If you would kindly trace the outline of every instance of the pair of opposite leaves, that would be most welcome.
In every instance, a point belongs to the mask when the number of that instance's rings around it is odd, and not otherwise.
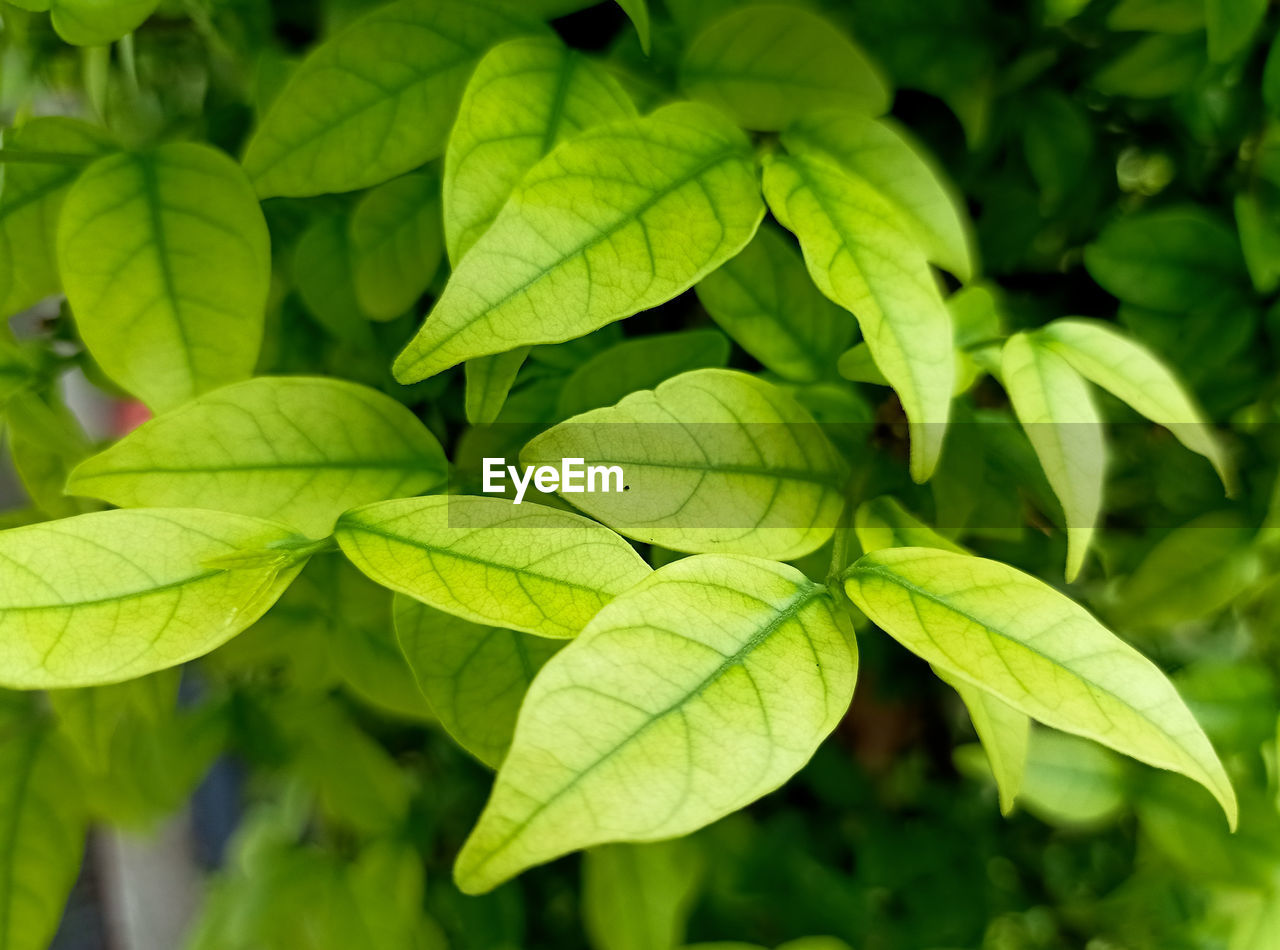
[[[563,512],[487,499],[437,497],[379,503],[347,513],[338,523],[338,540],[353,562],[377,581],[475,623],[563,638],[584,627],[604,633],[579,639],[555,666],[570,682],[538,677],[555,695],[545,704],[531,697],[525,718],[553,724],[516,746],[528,752],[504,764],[491,819],[481,825],[459,873],[470,888],[481,888],[549,855],[547,842],[659,837],[708,821],[772,789],[798,768],[843,713],[853,686],[853,653],[824,590],[783,564],[735,555],[698,555],[652,573],[625,541],[604,526]],[[279,594],[314,547],[284,529],[246,516],[183,511],[142,510],[104,513],[5,533],[1,547],[15,572],[7,618],[13,629],[6,669],[27,671],[16,685],[33,686],[122,678],[206,652],[253,621]],[[1007,567],[956,554],[987,583],[972,583],[959,564],[936,565],[927,551],[921,577],[911,573],[917,562],[882,569],[853,585],[875,562],[859,561],[849,591],[876,621],[953,677],[978,683],[1023,712],[1198,778],[1227,800],[1217,762],[1161,674],[1059,594]],[[672,806],[654,825],[587,829],[571,818],[583,811],[549,804],[509,825],[512,790],[533,783],[559,804],[586,792],[612,798],[612,776],[636,754],[650,758],[646,736],[667,735],[690,716],[719,723],[726,709],[744,709],[742,689],[757,697],[758,709],[730,731],[746,730],[741,747],[718,734],[706,753],[722,794],[713,810]],[[313,406],[316,381],[263,379],[224,390],[269,393],[276,406],[257,406],[268,425],[296,424],[279,411],[291,387],[312,388],[298,404]],[[651,691],[641,676],[596,691],[603,671],[653,660],[652,676],[688,693]],[[767,389],[767,384],[723,371],[700,371],[668,384],[677,394],[692,381],[695,394],[715,380]],[[1003,665],[1015,651],[1032,686],[968,644],[974,622],[982,624]],[[574,747],[580,769],[546,775],[544,740]],[[234,479],[260,475],[223,469],[204,492],[245,500]],[[995,586],[1011,595],[1010,613],[998,601],[965,606],[963,596]],[[608,739],[620,749],[615,767],[581,757]],[[805,702],[769,686],[817,676]],[[77,477],[129,481],[129,472],[100,464]],[[1028,646],[1041,633],[1040,615],[1051,615],[1063,638]],[[678,786],[680,774],[659,768],[652,777],[654,790]],[[608,722],[623,731],[584,737],[579,724]],[[122,443],[125,457],[146,457],[146,426],[136,444]],[[926,615],[912,597],[932,597],[933,622],[908,618]],[[1110,697],[1114,707],[1093,715],[1080,703],[1096,704],[1098,695]],[[939,655],[928,645],[950,638],[964,649]],[[184,477],[209,478],[209,468],[196,463]],[[1045,708],[1047,689],[1057,690],[1057,711]],[[645,706],[645,697],[671,699],[667,706]],[[623,400],[644,405],[662,391]],[[172,421],[163,417],[148,424],[155,433]],[[1133,691],[1162,701],[1155,710]],[[323,409],[310,422],[331,424]],[[709,749],[731,750],[721,762]]]

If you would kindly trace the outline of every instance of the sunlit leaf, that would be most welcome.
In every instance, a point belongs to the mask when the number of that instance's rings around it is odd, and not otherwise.
[[[455,265],[489,227],[525,173],[558,144],[595,125],[634,116],[635,111],[622,87],[601,67],[552,38],[516,39],[493,48],[479,63],[464,94],[446,152],[444,182],[445,227],[449,256]]]
[[[404,406],[380,392],[342,380],[304,377],[262,377],[222,388],[152,420],[75,469],[67,486],[70,492],[106,500],[120,507],[195,505],[281,521],[317,538],[329,534],[338,515],[357,504],[419,493],[443,482],[447,464],[437,439]]]
[[[675,297],[743,248],[753,235],[763,214],[749,141],[711,109],[686,103],[666,107],[647,117],[593,127],[549,154],[526,175],[497,219],[460,262],[422,329],[396,361],[395,374],[403,382],[417,381],[467,359],[508,350],[517,345],[565,341]]]
[[[1054,728],[1092,739],[1156,767],[1182,773],[1205,786],[1217,799],[1233,828],[1238,815],[1234,790],[1212,746],[1170,682],[1156,666],[1101,625],[1088,612],[1041,581],[999,562],[926,548],[895,548],[864,556],[848,571],[846,589],[850,597],[877,625],[946,674],[997,696],[1015,709]]]
[[[58,228],[58,257],[64,286],[81,336],[104,372],[155,410],[169,409],[216,386],[248,377],[254,368],[261,342],[270,271],[269,238],[260,207],[240,168],[222,153],[203,145],[176,142],[145,152],[121,153],[98,160],[81,175],[66,197]]]
[[[574,637],[604,604],[648,575],[650,569],[626,541],[603,526],[576,515],[526,502],[517,506],[504,499],[461,496],[440,496],[383,502],[352,510],[339,519],[336,534],[342,549],[360,570],[379,583],[464,619],[551,637]]]
[[[18,688],[57,688],[117,682],[168,667],[207,653],[253,623],[276,600],[307,560],[306,541],[284,527],[245,516],[191,509],[142,510],[96,512],[0,532],[0,684]]]
[[[245,150],[244,166],[260,196],[302,196],[354,190],[386,181],[441,155],[465,83],[481,54],[498,40],[538,30],[514,10],[457,0],[397,0],[365,15],[311,52],[273,101]]]
[[[737,371],[706,369],[682,374],[653,389],[632,394],[613,406],[580,414],[533,439],[520,454],[524,464],[556,464],[562,458],[582,458],[588,466],[619,466],[623,473],[624,491],[563,493],[566,500],[629,537],[682,551],[763,555],[785,560],[811,553],[831,536],[841,508],[845,465],[810,415],[781,388]]]
[[[668,564],[602,610],[582,634],[543,668],[531,687],[518,721],[512,748],[499,771],[490,801],[458,858],[454,877],[466,893],[485,892],[522,870],[578,848],[618,840],[653,841],[687,833],[737,809],[779,786],[804,764],[843,715],[851,697],[856,673],[856,651],[837,624],[827,592],[790,567],[752,558],[705,555]]]

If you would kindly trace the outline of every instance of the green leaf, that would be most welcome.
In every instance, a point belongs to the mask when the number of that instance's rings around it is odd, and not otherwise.
[[[633,117],[636,112],[623,88],[601,67],[552,38],[537,37],[510,41],[493,48],[478,65],[463,96],[457,120],[450,135],[445,161],[444,188],[445,228],[450,260],[456,265],[475,242],[488,229],[523,176],[557,144],[601,123]]]
[[[795,144],[784,134],[784,144],[798,146],[797,154],[768,156],[765,161],[764,188],[769,205],[781,223],[798,235],[811,278],[825,295],[855,313],[876,364],[898,394],[910,423],[912,477],[921,483],[931,475],[941,451],[954,383],[951,319],[917,237],[896,206],[868,180],[851,175],[820,151],[807,149],[802,139]]]
[[[90,443],[81,426],[69,409],[59,401],[46,401],[30,389],[11,396],[5,408],[8,425],[9,447],[14,466],[28,495],[41,511],[53,518],[67,517],[84,512],[98,506],[67,496],[64,490],[69,471],[92,452]]]
[[[1205,42],[1198,33],[1181,34],[1155,33],[1146,36],[1101,68],[1094,77],[1093,86],[1104,95],[1132,97],[1138,99],[1158,99],[1177,94],[1193,84],[1206,67]]]
[[[343,214],[328,214],[319,218],[302,234],[294,248],[290,266],[295,289],[309,313],[327,330],[341,341],[366,347],[371,339],[368,318],[358,297],[350,223]]]
[[[1255,290],[1262,294],[1270,294],[1280,286],[1280,230],[1275,213],[1254,193],[1241,193],[1236,196],[1234,209],[1241,247],[1246,265]]]
[[[56,231],[58,219],[66,192],[83,169],[77,164],[33,163],[5,165],[0,192],[0,316],[8,316],[26,308],[61,289],[56,258]],[[46,117],[32,120],[5,138],[4,151],[55,151],[88,156],[87,161],[108,151],[109,139],[105,131],[76,120],[58,117]]]
[[[1236,235],[1228,226],[1198,207],[1178,207],[1122,218],[1105,228],[1096,241],[1085,247],[1085,263],[1091,276],[1105,289],[1129,305],[1181,314],[1201,305],[1214,304],[1229,288],[1247,286],[1248,277]]]
[[[49,7],[52,25],[60,37],[68,43],[79,46],[104,46],[118,40],[141,26],[157,8],[159,0],[51,0]]]
[[[361,309],[375,319],[388,321],[408,311],[427,289],[439,266],[443,251],[439,176],[433,173],[415,173],[395,179],[369,191],[354,208],[349,223],[349,245],[355,293]]]
[[[1109,29],[1116,31],[1150,31],[1172,33],[1197,32],[1205,27],[1205,0],[1122,0],[1107,15],[1106,24]]]
[[[509,351],[468,360],[464,367],[466,389],[464,403],[467,420],[474,425],[490,424],[497,420],[514,382],[529,353],[530,347],[518,347]]]
[[[775,226],[765,223],[741,253],[704,278],[695,288],[699,300],[718,325],[764,366],[787,379],[804,383],[830,377],[833,364],[832,355],[847,347],[856,329],[850,315],[817,291],[794,247]]]
[[[413,169],[441,154],[467,79],[484,50],[503,39],[539,29],[516,12],[464,0],[398,0],[366,14],[310,53],[273,101],[245,150],[244,167],[261,197],[304,196],[353,190],[378,184]]]
[[[1254,529],[1235,510],[1208,512],[1184,524],[1160,539],[1118,590],[1117,620],[1127,626],[1164,631],[1179,624],[1190,623],[1224,609],[1265,575],[1261,554],[1253,544]]]
[[[787,129],[783,139],[788,151],[834,162],[848,175],[865,183],[892,206],[897,219],[913,234],[928,259],[968,282],[976,272],[974,238],[962,195],[948,180],[944,171],[920,144],[892,120],[877,119],[848,112],[826,111],[802,118]]]
[[[511,749],[498,774],[490,800],[458,858],[454,877],[464,893],[482,893],[521,871],[575,849],[612,841],[654,841],[691,832],[777,788],[801,768],[844,714],[852,695],[857,665],[855,648],[838,626],[827,591],[788,566],[752,558],[703,555],[668,564],[602,610],[579,637],[542,669],[525,699]]]
[[[1152,663],[1105,628],[1084,609],[1039,580],[999,562],[925,548],[896,548],[863,556],[847,573],[846,592],[873,622],[945,674],[993,694],[1013,708],[1052,727],[1094,740],[1158,768],[1179,772],[1204,785],[1220,803],[1233,829],[1237,818],[1236,794],[1212,746],[1166,676]]]
[[[1040,338],[1018,332],[1005,343],[1002,353],[1002,380],[1018,418],[1064,511],[1067,539],[1066,580],[1070,582],[1076,579],[1088,552],[1102,506],[1106,459],[1102,422],[1085,380],[1062,355],[1040,342]]]
[[[680,85],[691,98],[703,100],[725,111],[746,129],[779,131],[804,114],[823,107],[843,107],[875,115],[887,111],[892,97],[885,78],[864,52],[829,21],[801,7],[775,4],[744,5],[709,24],[688,46],[680,67]]]
[[[583,458],[586,465],[621,466],[625,491],[564,494],[565,499],[628,537],[680,551],[761,555],[785,561],[812,552],[831,537],[842,506],[845,465],[810,415],[781,388],[737,371],[706,369],[682,374],[653,389],[632,394],[614,406],[583,413],[533,438],[520,455],[525,465],[558,464],[563,458]]]
[[[84,172],[66,196],[58,229],[58,258],[64,284],[82,338],[105,373],[157,411],[174,407],[205,391],[251,375],[260,348],[270,273],[269,237],[259,205],[240,168],[220,151],[193,143],[176,143],[139,153],[121,153],[98,160]]]
[[[190,509],[105,511],[0,532],[0,684],[19,689],[72,687],[117,682],[166,668],[207,653],[253,623],[279,596],[301,568],[307,556],[305,541],[282,526],[243,516]]]
[[[459,362],[522,345],[565,341],[673,298],[740,251],[752,237],[763,215],[750,145],[744,135],[709,108],[686,103],[665,107],[647,117],[595,127],[562,144],[530,170],[498,217],[458,265],[426,323],[395,363],[396,378],[406,383],[428,377]]]
[[[395,627],[403,653],[424,697],[446,731],[461,746],[486,765],[496,769],[509,748],[520,706],[536,673],[563,646],[562,642],[511,630],[479,625],[432,608],[399,594],[395,603]]]
[[[703,854],[694,842],[688,839],[675,840],[638,845],[621,844],[600,846],[585,852],[582,868],[582,910],[584,926],[594,950],[669,950],[682,944],[686,923],[701,882],[705,864]]]
[[[1226,62],[1246,48],[1262,23],[1268,9],[1268,0],[1205,0],[1205,15],[1210,59],[1217,63]]]
[[[1167,428],[1185,447],[1209,460],[1218,474],[1228,494],[1235,493],[1235,476],[1232,461],[1194,399],[1169,368],[1148,350],[1102,321],[1082,319],[1059,319],[1040,329],[1036,334],[1045,345],[1056,352],[1080,374],[1110,392],[1146,418]]]
[[[944,537],[906,511],[896,499],[888,496],[881,496],[859,504],[854,517],[854,531],[863,553],[870,553],[887,548],[904,546],[915,547],[928,547],[968,554],[965,549]]]
[[[626,340],[595,355],[582,364],[566,381],[560,394],[557,415],[567,417],[612,404],[633,392],[655,388],[666,380],[685,372],[708,367],[722,367],[728,362],[730,347],[724,335],[715,330],[687,330],[676,333],[657,334]]]
[[[72,493],[105,499],[118,507],[190,505],[282,521],[313,537],[328,536],[338,515],[356,505],[425,491],[445,481],[447,462],[437,440],[404,405],[375,390],[338,379],[298,377],[261,377],[219,389],[150,421],[109,448],[76,467],[67,486]]]
[[[604,604],[648,575],[650,569],[629,544],[604,526],[570,513],[532,504],[515,505],[504,499],[461,496],[438,496],[377,503],[350,511],[339,519],[336,535],[343,551],[361,571],[378,583],[467,620],[558,638],[574,637]]]
[[[651,29],[650,12],[648,7],[647,0],[618,0],[618,4],[632,22],[636,30],[642,50],[646,55],[650,53],[651,39]]]
[[[1028,746],[1031,733],[1031,724],[1028,716],[997,697],[962,680],[940,673],[940,677],[957,691],[969,714],[997,786],[1001,813],[1007,816],[1012,812],[1017,798],[1022,790],[1027,770]]]
[[[111,771],[114,740],[121,731],[155,723],[172,716],[176,709],[181,669],[175,668],[121,683],[77,689],[57,689],[48,691],[49,704],[59,721],[59,729],[89,771],[101,775]]]
[[[47,724],[39,722],[31,712],[5,712],[0,715],[0,839],[5,845],[0,851],[0,946],[6,950],[44,950],[51,944],[80,865],[86,827],[75,764],[60,737]]]

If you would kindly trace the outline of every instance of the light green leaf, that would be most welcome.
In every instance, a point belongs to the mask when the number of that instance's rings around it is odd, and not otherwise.
[[[594,950],[671,950],[682,942],[687,919],[697,895],[705,865],[703,854],[694,841],[686,838],[638,845],[623,844],[605,845],[585,851],[582,867],[582,910],[584,927]]]
[[[464,893],[484,892],[523,870],[578,848],[613,841],[653,841],[688,833],[774,790],[801,768],[842,717],[851,698],[856,674],[856,650],[837,624],[827,591],[789,566],[753,558],[704,555],[666,565],[602,610],[575,641],[548,663],[532,684],[518,720],[513,745],[499,772],[490,801],[457,860],[454,877]]]
[[[965,706],[986,756],[987,762],[997,786],[1001,812],[1006,815],[1010,814],[1022,789],[1027,768],[1028,746],[1031,730],[1029,717],[997,697],[958,678],[953,678],[935,669],[941,679],[956,690]]]
[[[5,842],[0,854],[0,946],[6,950],[44,950],[51,944],[81,864],[86,822],[75,765],[60,737],[47,724],[39,722],[31,711],[6,711],[0,714],[0,841]]]
[[[863,556],[847,573],[846,592],[873,622],[944,673],[993,694],[1017,710],[1052,727],[1094,740],[1158,768],[1179,772],[1204,785],[1219,801],[1233,829],[1238,815],[1233,788],[1212,746],[1168,679],[1156,666],[1104,627],[1084,609],[1039,580],[998,562],[925,548],[896,548]]]
[[[59,720],[59,729],[89,771],[96,774],[105,774],[111,770],[113,745],[117,733],[125,729],[149,725],[170,717],[175,714],[181,670],[173,667],[145,677],[114,684],[76,689],[54,689],[47,692],[51,708]]]
[[[1066,580],[1071,583],[1078,575],[1089,549],[1101,509],[1106,460],[1102,422],[1086,382],[1067,360],[1033,336],[1018,332],[1007,341],[1002,352],[1002,380],[1018,418],[1064,511],[1067,537]]]
[[[190,505],[279,520],[315,537],[328,536],[338,515],[356,505],[422,492],[443,482],[448,464],[437,440],[407,408],[382,393],[344,380],[302,377],[260,377],[214,391],[149,422],[75,469],[67,486],[72,493],[104,499],[120,507]]]
[[[651,29],[650,12],[648,7],[647,0],[618,0],[618,4],[632,22],[636,30],[642,50],[646,55],[650,53],[651,39]]]
[[[275,601],[300,570],[309,552],[306,541],[282,526],[244,516],[191,509],[104,511],[0,532],[0,685],[21,689],[74,687],[116,682],[163,669],[207,653],[253,623]]]
[[[474,623],[431,608],[402,594],[395,599],[395,627],[403,654],[424,697],[446,731],[457,743],[486,765],[496,769],[508,750],[519,710],[529,685],[538,671],[564,645],[561,641]]]
[[[846,348],[856,329],[850,315],[817,291],[794,247],[775,226],[766,223],[741,253],[704,278],[696,287],[697,297],[717,324],[765,367],[790,380],[804,383],[830,377],[834,354]]]
[[[0,193],[0,316],[9,316],[58,291],[61,287],[56,262],[56,232],[58,219],[66,191],[82,171],[81,165],[47,163],[13,163],[5,166]],[[55,151],[96,157],[108,150],[109,140],[105,131],[76,120],[58,117],[35,118],[14,132],[5,134],[5,150]]]
[[[157,411],[171,408],[203,392],[251,375],[260,348],[270,273],[270,242],[260,207],[240,168],[222,153],[202,144],[174,143],[141,153],[121,153],[98,160],[83,173],[66,197],[58,229],[58,257],[64,286],[82,338],[106,374]]]
[[[420,166],[443,152],[458,100],[478,58],[497,41],[540,29],[513,11],[462,0],[398,0],[366,14],[313,51],[295,71],[271,105],[247,147],[243,163],[260,196],[303,196],[348,191],[375,185]]]
[[[344,552],[361,571],[378,583],[467,620],[558,638],[574,637],[604,604],[648,575],[651,570],[629,544],[604,526],[570,513],[533,504],[515,505],[505,499],[461,496],[438,496],[377,503],[350,511],[339,519],[336,536]]]
[[[1232,461],[1192,396],[1168,367],[1147,349],[1102,321],[1083,319],[1059,319],[1036,332],[1043,344],[1056,352],[1083,376],[1110,392],[1146,418],[1169,429],[1185,447],[1209,460],[1218,474],[1228,494],[1235,492],[1235,476]]]
[[[928,259],[968,282],[976,272],[974,238],[961,193],[948,180],[944,171],[923,147],[892,121],[846,112],[826,111],[797,120],[783,135],[788,151],[815,158],[820,156],[837,164],[845,173],[865,183],[891,205],[896,216],[914,236]]]
[[[1179,314],[1219,300],[1225,291],[1248,284],[1248,277],[1236,235],[1227,225],[1198,207],[1176,207],[1119,219],[1104,229],[1096,241],[1086,246],[1084,260],[1090,275],[1109,292],[1131,305]]]
[[[667,379],[695,369],[724,366],[728,362],[730,346],[724,335],[715,330],[687,330],[676,333],[657,334],[626,340],[595,355],[578,367],[565,383],[560,395],[557,415],[567,417],[612,404],[635,391],[655,388]]]
[[[889,496],[881,496],[859,504],[854,517],[854,531],[863,553],[869,553],[891,547],[929,547],[961,553],[968,553],[965,549],[943,536],[908,512],[896,499]]]
[[[709,108],[686,103],[665,107],[647,117],[592,128],[560,146],[530,170],[496,220],[461,261],[422,329],[396,361],[395,376],[405,384],[430,376],[461,361],[522,345],[565,341],[673,298],[741,250],[753,235],[763,215],[751,149],[746,137]]]
[[[136,30],[157,8],[159,0],[51,0],[49,7],[52,25],[60,37],[68,43],[79,46],[105,46]]]
[[[64,490],[69,471],[91,453],[91,445],[81,426],[69,409],[59,401],[48,402],[30,389],[12,395],[5,407],[9,447],[14,467],[29,497],[41,511],[53,518],[69,517],[100,506],[67,496]]]
[[[625,491],[563,493],[566,500],[629,537],[683,552],[753,554],[787,560],[812,552],[831,537],[842,506],[845,465],[812,417],[783,389],[738,371],[707,369],[682,374],[653,389],[632,394],[614,406],[583,413],[535,437],[521,452],[524,464],[558,464],[562,458],[583,458],[586,465],[621,466]]]
[[[1267,12],[1268,0],[1205,0],[1205,17],[1210,59],[1218,63],[1225,62],[1246,48],[1261,24]]]
[[[457,120],[450,135],[445,161],[444,188],[445,227],[449,258],[455,265],[492,223],[522,177],[557,144],[601,123],[635,116],[635,110],[622,87],[602,68],[553,38],[538,37],[513,40],[493,48],[478,65],[463,96]]]
[[[468,360],[464,365],[465,381],[465,413],[468,421],[474,425],[490,424],[496,421],[514,382],[529,352],[530,347],[518,347],[509,351]]]
[[[921,483],[931,475],[941,451],[954,383],[951,319],[919,242],[893,203],[866,180],[851,175],[820,152],[807,152],[801,141],[799,154],[769,156],[765,161],[764,190],[774,215],[799,237],[809,272],[820,291],[855,314],[876,363],[897,393],[909,420],[912,477]]]
[[[844,107],[878,116],[889,108],[891,92],[884,77],[863,51],[829,21],[799,6],[754,3],[732,11],[709,24],[689,45],[680,67],[681,88],[692,98],[703,100],[724,110],[745,128],[776,132],[804,114],[823,107]]]
[[[354,208],[349,223],[349,245],[355,292],[361,308],[374,319],[390,320],[408,311],[426,290],[437,270],[443,253],[440,183],[435,173],[417,173],[400,177],[371,190]]]

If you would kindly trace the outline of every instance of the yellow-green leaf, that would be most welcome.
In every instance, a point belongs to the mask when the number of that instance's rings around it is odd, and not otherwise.
[[[877,115],[887,110],[892,97],[884,77],[860,49],[832,23],[798,5],[754,4],[735,9],[711,23],[689,44],[680,68],[680,81],[685,93],[723,109],[747,129],[778,131],[805,113],[824,107],[845,107]]]
[[[613,841],[653,841],[686,834],[774,790],[802,767],[843,715],[852,696],[857,664],[855,648],[838,626],[827,591],[789,566],[753,558],[703,555],[668,564],[602,610],[580,636],[545,666],[530,688],[518,720],[513,745],[498,774],[492,796],[457,860],[454,878],[466,893],[483,893],[521,871],[575,849]]]
[[[52,25],[60,37],[68,43],[79,46],[104,46],[118,40],[141,26],[157,8],[159,0],[50,0],[49,7]]]
[[[339,518],[336,535],[344,552],[361,571],[380,584],[464,619],[557,638],[574,637],[604,604],[648,575],[651,570],[626,541],[602,525],[570,513],[530,503],[515,505],[505,499],[461,496],[435,496],[377,503],[353,510]]]
[[[22,689],[70,687],[116,682],[163,669],[207,653],[253,623],[277,599],[307,560],[306,541],[283,526],[239,515],[191,509],[142,509],[99,512],[0,532],[0,685]]]
[[[968,712],[985,754],[997,786],[1001,812],[1006,815],[1012,812],[1016,799],[1022,788],[1027,768],[1028,746],[1031,728],[1028,716],[997,697],[962,680],[941,673],[935,669],[943,680],[957,691]]]
[[[104,499],[120,507],[192,505],[282,521],[313,537],[328,536],[338,515],[356,505],[423,492],[443,482],[448,465],[438,441],[406,407],[378,391],[339,379],[299,377],[260,377],[217,390],[150,421],[75,469],[67,485],[71,493]]]
[[[876,365],[896,391],[910,422],[912,477],[921,483],[930,476],[940,454],[948,418],[955,374],[951,318],[915,233],[892,203],[868,180],[853,176],[819,150],[805,150],[802,139],[799,153],[769,156],[765,162],[764,189],[772,212],[799,237],[809,274],[823,294],[850,310],[857,318]]]
[[[494,48],[480,61],[464,93],[445,157],[444,190],[445,228],[450,260],[456,265],[480,236],[487,230],[523,176],[554,146],[595,125],[634,116],[636,111],[621,86],[601,67],[552,37],[513,39]]]
[[[684,552],[752,554],[786,560],[812,552],[831,537],[843,503],[844,463],[812,417],[783,389],[736,370],[704,369],[681,374],[653,389],[631,394],[614,406],[585,412],[537,436],[522,450],[521,461],[528,464],[558,464],[562,458],[582,458],[588,466],[620,466],[625,491],[563,493],[565,499],[628,537]]]
[[[56,262],[56,234],[58,218],[66,192],[83,169],[78,164],[32,163],[6,164],[0,194],[0,316],[9,316],[58,291],[61,285]],[[86,156],[86,162],[108,150],[109,140],[105,132],[86,123],[62,117],[35,118],[15,131],[5,135],[5,151],[54,151]]]
[[[747,137],[708,107],[685,103],[662,108],[648,117],[593,127],[555,149],[529,171],[493,224],[461,260],[427,321],[395,363],[396,378],[406,383],[428,377],[462,361],[523,345],[566,341],[675,297],[746,246],[764,214]]]
[[[1229,495],[1235,491],[1235,478],[1232,461],[1192,396],[1168,367],[1146,348],[1101,321],[1082,319],[1059,319],[1040,329],[1037,334],[1046,346],[1054,350],[1083,376],[1110,392],[1146,418],[1169,429],[1182,445],[1211,461]]]
[[[240,168],[220,151],[194,143],[175,143],[144,152],[115,154],[98,160],[84,172],[66,196],[58,229],[58,258],[64,286],[82,338],[106,374],[157,411],[172,408],[214,387],[250,376],[260,349],[270,272],[269,236],[259,205]]]
[[[395,626],[401,648],[421,692],[446,731],[461,746],[486,765],[496,769],[508,750],[519,710],[529,685],[540,668],[563,646],[563,642],[506,629],[483,626],[440,611],[403,595],[395,596]]]
[[[1039,580],[999,562],[927,548],[895,548],[863,556],[847,573],[846,592],[871,620],[912,651],[949,676],[995,695],[1013,708],[1052,727],[1093,740],[1159,768],[1179,772],[1202,784],[1216,797],[1233,829],[1238,815],[1235,792],[1211,744],[1178,693],[1158,667],[1108,630],[1083,608]]]
[[[647,844],[612,844],[590,849],[584,855],[582,869],[582,911],[584,927],[595,950],[671,950],[682,943],[687,919],[698,893],[706,862],[695,840],[685,838]]]
[[[511,388],[529,352],[530,347],[518,347],[509,351],[468,360],[464,366],[465,380],[464,408],[467,420],[474,425],[485,425],[496,421],[505,403]]]
[[[303,196],[348,191],[375,185],[416,168],[441,154],[467,79],[483,52],[499,40],[541,29],[511,10],[463,0],[397,0],[365,15],[313,50],[276,96],[247,147],[243,163],[260,196]]]
[[[74,761],[60,735],[28,709],[0,711],[0,867],[0,947],[4,950],[47,950],[63,915],[64,906],[80,867],[87,823]]]
[[[965,549],[943,536],[908,512],[896,499],[889,496],[881,496],[862,503],[857,508],[854,519],[854,530],[863,553],[869,553],[891,547],[929,547],[961,553],[967,553]]]
[[[1067,535],[1066,579],[1073,582],[1084,563],[1101,509],[1106,460],[1106,453],[1101,420],[1086,382],[1059,353],[1040,344],[1037,338],[1020,332],[1006,341],[1002,353],[1002,378],[1017,417],[1034,449],[1047,478],[1063,508]]]

